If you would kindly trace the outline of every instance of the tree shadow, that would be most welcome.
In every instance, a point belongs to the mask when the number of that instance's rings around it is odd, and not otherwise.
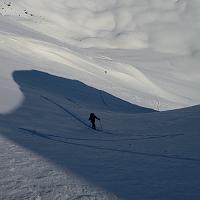
[[[0,115],[0,125],[2,134],[9,139],[22,146],[40,155],[67,170],[69,169],[74,173],[99,186],[115,194],[121,198],[132,199],[134,191],[130,184],[130,179],[134,180],[135,175],[132,174],[132,167],[137,159],[137,152],[126,150],[121,151],[113,147],[112,132],[107,131],[95,132],[87,125],[87,116],[83,119],[84,114],[88,114],[89,110],[94,111],[118,113],[146,113],[155,112],[154,110],[131,104],[121,99],[82,83],[80,81],[67,79],[51,75],[43,72],[33,70],[31,71],[14,71],[13,77],[15,81],[19,86],[25,98],[23,104],[16,110],[12,113],[7,115]],[[136,158],[128,156],[124,160],[124,153],[136,154]],[[97,140],[104,134],[107,134],[108,139]],[[127,185],[120,180],[128,178]],[[74,140],[71,136],[81,137],[81,139]],[[119,139],[118,146],[122,142]],[[78,113],[79,109],[82,114]]]

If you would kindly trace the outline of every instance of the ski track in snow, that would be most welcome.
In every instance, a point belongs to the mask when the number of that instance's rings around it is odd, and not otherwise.
[[[53,139],[50,135],[46,135],[42,133],[40,133],[36,131],[28,130],[29,129],[20,128],[20,129],[28,132],[35,136],[41,137],[45,139],[51,140],[57,142],[59,142],[71,145],[79,146],[84,147],[101,150],[111,151],[115,152],[126,153],[143,156],[156,157],[160,157],[162,158],[179,160],[188,161],[200,162],[200,159],[196,158],[182,157],[174,155],[173,156],[169,155],[157,154],[141,152],[132,151],[124,149],[106,148],[101,146],[97,146],[93,145],[85,144],[70,142],[65,141],[57,139]],[[155,139],[155,138],[156,137],[152,138]]]
[[[99,91],[99,94],[101,99],[103,103],[107,109],[107,110],[111,110],[110,109],[108,105],[104,99],[102,92],[103,91]]]
[[[63,137],[55,135],[49,134],[41,134],[37,131],[35,130],[31,130],[24,128],[20,128],[18,129],[34,133],[39,136],[41,137],[45,137],[50,138],[48,137],[59,138],[69,140],[87,141],[100,141],[107,142],[105,141],[110,142],[110,141],[114,142],[125,141],[130,141],[147,140],[158,139],[167,138],[167,137],[171,138],[179,136],[183,136],[185,134],[171,134],[159,136],[144,137],[136,138],[121,138],[123,137],[110,139],[90,138],[79,138],[67,137]]]
[[[42,98],[55,105],[70,115],[82,124],[87,127],[91,129],[92,129],[91,126],[90,126],[79,117],[68,110],[61,105],[50,99],[44,96],[41,96]],[[107,131],[100,131],[104,134],[111,134],[111,135],[114,133]],[[96,131],[98,131],[97,129]]]
[[[135,163],[139,162],[155,163],[155,167],[159,164],[165,163],[166,166],[178,165],[195,168],[199,165],[200,160],[197,154],[193,155],[185,150],[181,150],[168,147],[169,144],[175,145],[185,141],[189,136],[185,131],[181,130],[172,129],[172,134],[167,134],[171,129],[165,131],[166,135],[159,130],[152,129],[152,126],[141,131],[141,136],[133,129],[130,134],[125,134],[127,129],[130,125],[126,125],[118,131],[112,129],[100,131],[95,131],[89,127],[83,116],[88,113],[87,106],[79,101],[78,106],[73,103],[74,96],[68,96],[51,93],[47,86],[46,92],[35,83],[35,79],[19,76],[22,83],[19,82],[22,90],[25,94],[25,105],[21,105],[23,111],[19,116],[25,111],[32,119],[19,126],[18,121],[12,130],[8,132],[12,137],[17,138],[30,144],[35,151],[40,154],[40,148],[42,154],[46,155],[51,160],[51,153],[57,159],[52,162],[58,163],[64,159],[66,159],[62,165],[66,171],[69,164],[67,160],[74,156],[70,151],[74,152],[78,151],[87,153],[80,156],[82,157],[86,156],[90,152],[95,152],[92,156],[97,155],[97,161],[102,155],[106,157],[101,161],[103,166],[108,155],[109,160],[114,158],[113,162],[116,164],[105,167],[105,178],[100,172],[94,175],[94,180],[98,180],[96,184],[100,183],[100,188],[104,191],[100,192],[98,188],[89,187],[87,181],[86,183],[78,178],[74,178],[74,190],[65,189],[63,180],[59,187],[54,182],[50,188],[51,183],[42,182],[52,176],[42,173],[35,175],[33,173],[29,179],[35,179],[42,185],[48,188],[38,188],[34,195],[48,200],[47,196],[55,198],[54,189],[56,192],[62,191],[61,197],[71,199],[90,199],[95,198],[100,200],[104,199],[113,200],[118,198],[112,195],[118,194],[126,199],[132,199],[134,188],[140,186],[137,184],[132,184],[133,178],[137,173],[130,178],[124,178],[123,171],[121,175],[120,169],[128,166],[121,166],[115,163],[121,161],[116,159],[120,157],[128,161],[135,161],[128,164],[134,169],[136,164],[140,169],[141,166]],[[168,116],[172,112],[157,112],[141,114],[120,113],[116,111],[110,113],[105,110],[102,114],[106,115],[108,114],[113,116],[113,120],[119,120],[118,122],[126,116],[130,121],[134,121],[136,128],[148,125],[148,121],[158,115],[162,120],[162,115]],[[176,115],[169,122],[159,121],[162,125],[163,122],[173,125],[182,115],[174,113]],[[120,184],[120,188],[125,185],[131,188],[128,189],[129,195],[124,189],[112,189],[114,183]],[[48,117],[52,122],[52,128],[56,124],[58,131],[45,126],[50,125],[47,118],[43,124],[42,120],[44,116]],[[22,72],[18,74],[32,74],[39,75],[43,74],[42,79],[47,81],[44,77],[44,73],[32,71],[30,72]],[[23,189],[22,195],[26,194],[29,198],[33,193],[27,193],[27,189]],[[90,163],[90,154],[87,163],[92,166],[98,164],[98,162]],[[76,168],[85,163],[81,161],[82,162],[71,166]],[[81,193],[82,184],[87,185],[87,188]],[[61,124],[66,123],[67,127],[70,127],[70,131],[65,131],[66,127]],[[23,169],[29,163],[24,163],[19,166]],[[110,167],[113,168],[114,172],[106,172]],[[140,117],[144,124],[137,124]],[[37,126],[34,121],[40,121],[40,126]],[[6,188],[11,187],[11,183],[7,182]],[[20,184],[16,190],[19,190],[24,184]],[[28,187],[32,188],[31,183],[26,183]],[[40,113],[41,119],[37,117],[37,112]],[[68,179],[67,184],[71,184],[71,179]],[[51,79],[52,81],[52,75],[45,75]],[[53,169],[52,173],[56,174],[57,170]],[[8,174],[16,170],[14,167]],[[119,183],[117,177],[120,173],[120,178]],[[64,173],[62,178],[66,178],[66,173]],[[90,181],[90,175],[85,177]],[[40,95],[42,90],[45,95]],[[58,183],[61,175],[56,180]],[[111,192],[106,194],[106,189]],[[139,192],[139,197],[144,196]],[[98,170],[104,169],[104,167],[100,167]],[[57,151],[63,155],[56,154]],[[77,162],[75,158],[72,163]],[[98,96],[99,92],[94,92]],[[189,116],[193,116],[192,111]],[[2,169],[6,172],[6,167]],[[107,177],[112,176],[112,178],[107,179]],[[6,183],[5,178],[2,183]],[[26,168],[29,172],[32,170]],[[145,181],[142,181],[145,187]],[[153,120],[154,123],[156,124],[156,120]],[[68,198],[65,193],[69,194]],[[72,123],[70,119],[74,119]],[[166,146],[163,149],[162,145]],[[49,166],[49,163],[44,166]],[[128,184],[131,180],[131,185]],[[45,153],[47,150],[48,154]]]
[[[55,105],[70,115],[82,124],[86,126],[86,127],[90,127],[91,126],[87,126],[89,125],[74,114],[65,108],[61,105],[50,99],[44,96],[42,96],[40,97]]]

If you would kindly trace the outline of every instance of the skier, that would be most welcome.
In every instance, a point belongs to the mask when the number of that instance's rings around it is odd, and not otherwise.
[[[95,119],[100,120],[100,118],[99,118],[93,113],[91,113],[89,119],[87,120],[91,121],[92,125],[92,128],[96,130]]]

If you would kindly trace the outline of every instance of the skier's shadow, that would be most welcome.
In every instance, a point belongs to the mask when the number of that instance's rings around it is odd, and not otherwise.
[[[40,134],[38,138],[33,135],[18,134],[22,131],[18,128],[23,127],[34,130],[45,129],[50,134],[54,134],[53,130],[61,134],[60,136],[68,136],[68,134],[77,134],[77,129],[82,132],[81,137],[93,131],[87,128],[76,115],[73,119],[73,122],[69,122],[73,116],[65,112],[55,105],[45,100],[41,95],[59,98],[64,101],[68,100],[72,107],[78,105],[85,108],[97,111],[106,112],[108,109],[113,112],[143,113],[154,112],[154,110],[131,104],[121,99],[87,85],[76,80],[71,80],[51,75],[43,72],[33,70],[31,71],[16,71],[12,74],[15,81],[19,86],[25,98],[23,104],[16,110],[12,113],[7,115],[0,115],[0,127],[5,131],[1,131],[4,136],[24,147],[52,161],[52,162],[61,166],[65,169],[69,169],[78,175],[95,184],[100,186],[122,198],[129,199],[131,200],[134,192],[131,187],[127,194],[127,187],[119,182],[117,178],[123,179],[123,173],[117,177],[118,172],[121,173],[122,167],[126,170],[131,172],[129,175],[133,176],[131,171],[131,167],[134,162],[133,158],[124,160],[123,154],[119,154],[118,161],[116,159],[116,152],[106,154],[106,150],[102,149],[91,150],[91,148],[87,148],[87,145],[79,146],[62,144],[52,140],[48,140]],[[102,174],[104,177],[112,175],[111,181],[102,181]],[[113,162],[117,162],[121,165],[113,167]],[[73,129],[72,123],[78,126]],[[61,115],[55,117],[56,113]],[[65,124],[61,126],[61,123],[67,123]],[[53,112],[54,108],[57,112]],[[55,145],[57,150],[55,152]]]

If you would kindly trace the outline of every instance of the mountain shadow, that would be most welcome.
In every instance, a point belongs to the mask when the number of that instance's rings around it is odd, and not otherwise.
[[[21,91],[24,93],[26,88],[33,88],[42,92],[43,91],[54,95],[63,97],[75,104],[79,105],[88,109],[94,109],[112,111],[130,113],[142,113],[155,112],[155,110],[148,108],[143,107],[136,105],[134,105],[121,99],[101,90],[91,87],[77,80],[72,80],[48,74],[40,71],[33,70],[31,71],[16,71],[12,74],[15,81],[20,87]]]
[[[97,132],[91,129],[88,125],[88,116],[90,111],[100,112],[104,114],[111,113],[111,115],[127,113],[146,113],[155,112],[154,110],[134,105],[100,90],[96,89],[76,80],[67,79],[51,75],[43,72],[33,70],[31,71],[14,71],[13,78],[18,85],[24,96],[24,100],[21,106],[12,113],[5,115],[0,115],[0,130],[3,135],[21,146],[38,154],[55,164],[61,166],[63,169],[70,170],[75,174],[104,189],[124,199],[128,199],[132,200],[133,192],[129,182],[127,186],[119,180],[129,176],[128,181],[132,175],[132,167],[135,162],[135,157],[124,159],[123,153],[135,154],[135,152],[121,150],[117,147],[121,143],[120,139],[112,140],[116,136],[114,132],[105,130]],[[102,177],[111,177],[107,180],[103,180]],[[118,144],[115,149],[113,142]],[[134,180],[134,176],[130,179]]]

